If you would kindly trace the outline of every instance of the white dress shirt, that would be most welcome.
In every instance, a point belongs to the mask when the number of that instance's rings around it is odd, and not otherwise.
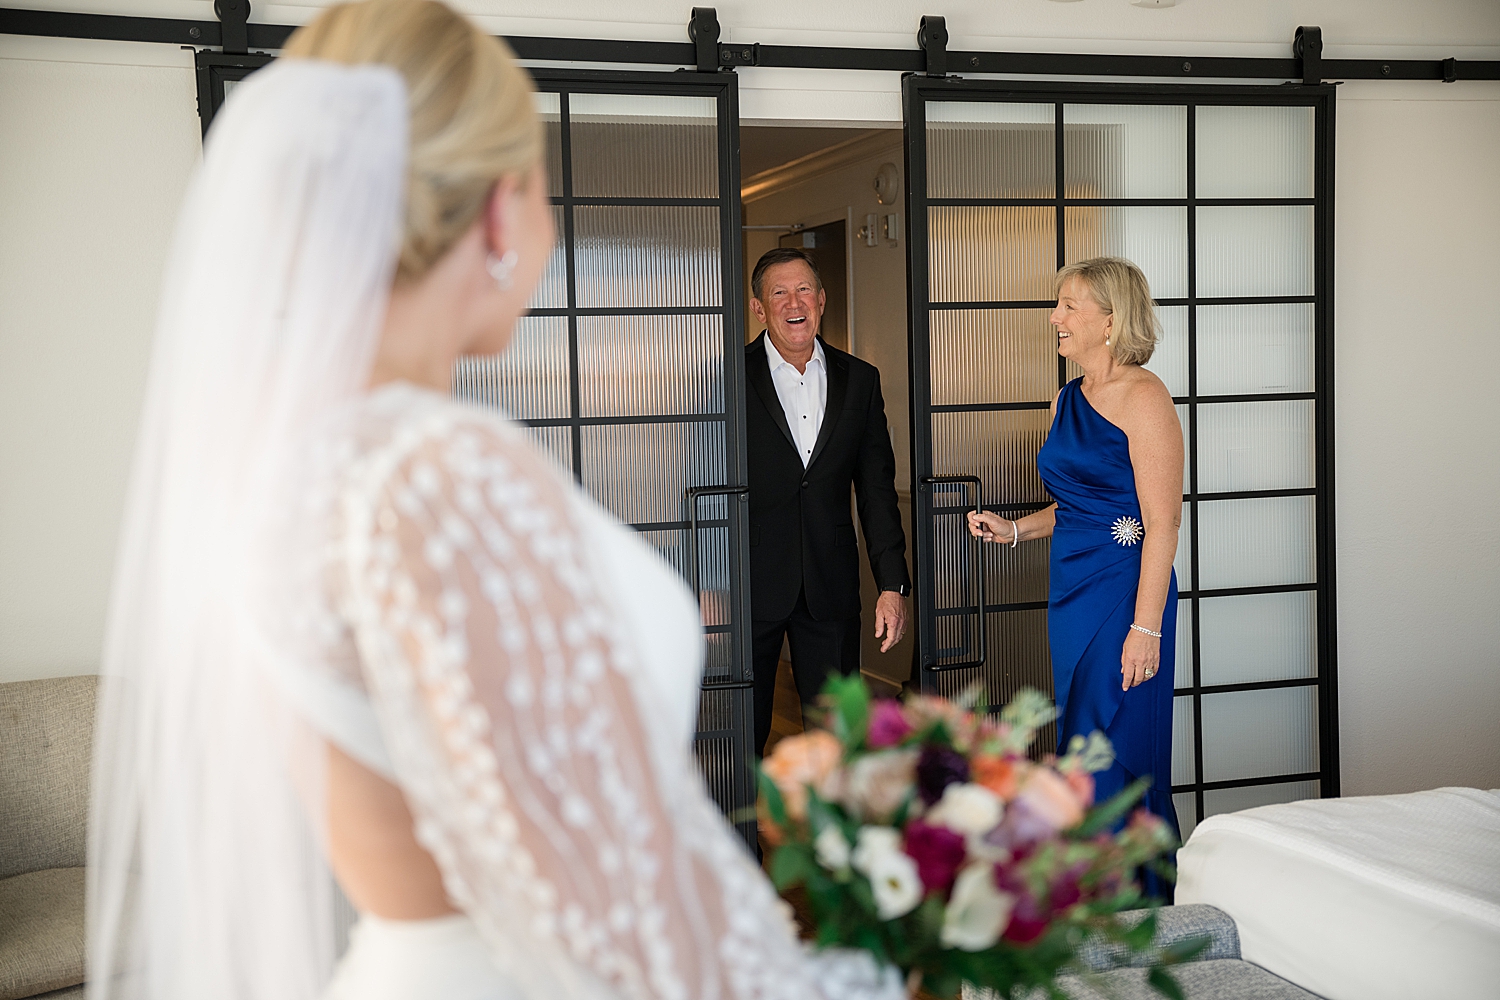
[[[773,383],[804,467],[808,465],[822,425],[827,396],[826,358],[820,342],[815,340],[813,355],[802,372],[783,358],[768,335],[766,339],[767,358]]]

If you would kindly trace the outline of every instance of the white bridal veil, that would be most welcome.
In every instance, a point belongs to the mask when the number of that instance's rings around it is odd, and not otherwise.
[[[96,743],[89,862],[89,991],[95,999],[310,998],[324,985],[334,959],[332,881],[303,801],[320,802],[321,760],[267,683],[267,662],[280,653],[264,626],[264,566],[292,566],[283,519],[294,519],[309,469],[303,447],[308,429],[358,395],[365,386],[399,249],[407,157],[407,101],[402,79],[391,69],[283,59],[239,86],[215,122],[183,209],[168,266],[110,613]],[[280,579],[274,601],[301,599]]]

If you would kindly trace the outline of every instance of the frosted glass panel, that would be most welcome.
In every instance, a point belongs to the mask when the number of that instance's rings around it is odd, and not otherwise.
[[[1191,477],[1192,454],[1190,446],[1191,439],[1190,434],[1191,409],[1188,404],[1179,403],[1174,406],[1182,433],[1183,441],[1183,492],[1185,496],[1191,493]]]
[[[1177,815],[1180,828],[1179,837],[1181,841],[1185,843],[1191,835],[1196,825],[1196,810],[1195,795],[1190,792],[1173,794],[1173,802]]]
[[[1055,197],[1055,107],[1051,104],[1001,104],[986,102],[937,102],[926,105],[927,125],[928,197],[937,198]]]
[[[1197,294],[1206,297],[1313,295],[1314,213],[1312,206],[1200,206],[1197,210]]]
[[[724,412],[723,358],[724,338],[720,315],[688,315],[684,316],[633,316],[579,317],[578,329],[581,411],[583,416],[622,416],[712,413]]]
[[[1175,785],[1187,784],[1195,781],[1193,709],[1193,699],[1189,696],[1173,698],[1172,765],[1171,783]]]
[[[570,96],[570,114],[574,195],[584,197],[610,196],[653,197],[717,197],[719,193],[717,158],[717,105],[713,97],[623,95],[575,93]]]
[[[1201,588],[1210,589],[1309,583],[1315,582],[1315,498],[1309,497],[1260,498],[1203,502],[1198,504]]]
[[[1065,193],[1068,198],[1186,198],[1186,107],[1170,105],[1065,105]]]
[[[709,423],[636,424],[609,426],[586,426],[582,428],[582,484],[607,508],[628,524],[687,521],[685,491],[690,487],[725,483],[723,424]],[[705,500],[699,508],[704,519],[713,517],[715,504]],[[722,517],[722,501],[717,502],[717,516]]]
[[[528,427],[527,429],[541,450],[547,454],[571,477],[573,468],[571,428],[564,426]]]
[[[586,307],[718,306],[723,298],[718,207],[659,207],[577,206],[575,216],[578,305]]]
[[[988,310],[936,310],[929,314],[931,387],[931,400],[934,405],[1013,402],[1049,402],[1057,391],[1056,334],[1048,320],[1050,309],[992,309]]]
[[[1133,261],[1144,272],[1154,298],[1179,298],[1187,295],[1187,209],[1181,206],[1133,206],[1129,207],[1071,207],[1066,209],[1067,231],[1066,260],[1070,263],[1098,256],[1120,256]]]
[[[984,668],[938,673],[938,693],[950,697],[959,694],[976,681],[983,683],[990,705],[1003,705],[1022,687],[1033,687],[1051,697],[1053,690],[1045,610],[992,613],[988,619],[988,657]],[[966,628],[972,644],[977,634],[975,617],[971,615],[960,618],[938,618],[938,649],[960,649],[964,643],[962,630]],[[1036,745],[1046,752],[1055,749],[1056,731],[1050,724],[1038,737]],[[954,655],[946,659],[961,660],[968,657]]]
[[[1016,546],[985,544],[984,549],[987,569],[986,596],[991,604],[1006,604],[1048,600],[1050,539],[1036,539]],[[1000,516],[1007,516],[1007,512],[1002,511]]]
[[[1162,326],[1161,337],[1150,360],[1143,366],[1160,377],[1171,395],[1178,397],[1186,396],[1188,391],[1187,307],[1183,306],[1159,307],[1157,311]]]
[[[933,413],[933,475],[976,475],[984,481],[986,499],[1002,498],[1007,503],[1050,503],[1037,471],[1036,458],[1050,425],[1048,410],[1013,410],[963,413]]]
[[[1300,592],[1205,598],[1200,603],[1201,629],[1200,646],[1202,682],[1206,685],[1242,683],[1313,677],[1316,669],[1316,592]]]
[[[1203,716],[1203,780],[1213,782],[1317,771],[1317,743],[1316,690],[1313,686],[1204,695],[1201,700]]]
[[[1192,687],[1193,682],[1192,655],[1193,622],[1190,600],[1183,599],[1178,602],[1177,630],[1175,650],[1174,679],[1174,688],[1179,690]]]
[[[1267,805],[1284,803],[1320,797],[1320,781],[1309,781],[1269,784],[1206,791],[1204,796],[1205,816],[1217,815]]]
[[[1199,456],[1198,485],[1202,493],[1261,490],[1309,488],[1315,485],[1314,446],[1314,400],[1270,400],[1252,402],[1202,403],[1197,407]]]
[[[936,207],[929,208],[929,249],[930,301],[957,302],[1051,300],[1056,257],[1055,209],[1042,207]]]
[[[528,316],[518,320],[510,347],[500,355],[460,357],[455,365],[453,387],[454,398],[500,409],[516,419],[566,418],[570,411],[568,329],[566,317]]]
[[[1196,194],[1198,198],[1313,197],[1315,113],[1312,107],[1229,107],[1199,106],[1196,111]]]
[[[553,211],[554,230],[556,241],[541,278],[528,307],[535,309],[548,308],[558,309],[567,307],[567,267],[564,224],[564,209],[560,206],[554,206]]]
[[[1314,304],[1308,303],[1199,306],[1197,336],[1198,390],[1201,395],[1261,393],[1306,392],[1314,391]]]
[[[538,92],[533,95],[535,109],[542,124],[545,144],[545,158],[544,162],[547,178],[549,197],[559,197],[563,194],[562,179],[560,95],[556,93]]]
[[[1181,510],[1181,521],[1179,529],[1177,550],[1174,560],[1174,568],[1178,581],[1179,590],[1191,589],[1192,584],[1191,569],[1192,521],[1192,504],[1184,503]]]

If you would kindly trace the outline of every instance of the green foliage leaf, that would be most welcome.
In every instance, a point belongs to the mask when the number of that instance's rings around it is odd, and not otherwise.
[[[1153,910],[1148,916],[1135,926],[1126,930],[1122,937],[1123,943],[1133,952],[1145,951],[1151,945],[1155,938],[1157,930],[1157,913]]]
[[[1162,964],[1167,965],[1174,965],[1194,960],[1206,951],[1213,944],[1210,936],[1205,935],[1185,939],[1175,942],[1162,949],[1160,953]]]
[[[1075,838],[1084,838],[1091,837],[1107,829],[1128,812],[1141,798],[1149,786],[1148,779],[1138,779],[1104,803],[1091,809],[1085,820],[1069,834]]]
[[[805,845],[792,843],[783,845],[775,850],[770,867],[770,876],[779,892],[802,884],[809,874],[817,872],[816,862],[810,850]]]
[[[1155,991],[1170,1000],[1185,1000],[1183,991],[1172,975],[1163,967],[1157,966],[1151,968],[1147,975],[1147,982]]]
[[[870,693],[862,677],[858,673],[847,676],[834,674],[829,677],[823,689],[824,698],[831,703],[831,728],[848,752],[862,747],[867,734],[870,711]]]
[[[766,803],[767,810],[773,822],[779,827],[786,828],[788,824],[788,817],[783,797],[779,789],[771,779],[762,771],[757,771],[757,781],[759,792]]]

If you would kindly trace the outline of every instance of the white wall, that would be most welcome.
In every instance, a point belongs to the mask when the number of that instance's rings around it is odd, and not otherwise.
[[[94,672],[97,668],[113,557],[142,394],[161,268],[187,177],[198,156],[199,140],[191,54],[167,47],[0,37],[0,270],[0,680]]]
[[[1491,380],[1500,339],[1493,291],[1500,268],[1500,84],[1368,84],[1342,88],[1338,131],[1336,424],[1343,771],[1349,793],[1395,791],[1453,783],[1500,787],[1500,547],[1494,513],[1500,476],[1500,393]],[[196,123],[185,53],[96,57],[64,44],[74,65],[50,62],[41,40],[0,39],[0,572],[0,680],[85,669],[95,658],[119,504],[165,234],[193,151]],[[1491,0],[1182,0],[1174,9],[1146,10],[1120,0],[1050,3],[1043,0],[718,0],[726,40],[910,47],[921,13],[945,13],[955,48],[1284,56],[1297,24],[1322,25],[1328,57],[1500,58],[1500,5]],[[740,73],[746,119],[887,122],[900,120],[895,74],[752,69]],[[616,0],[551,0],[548,19],[509,16],[514,0],[461,1],[495,32],[682,40],[689,2],[634,0],[626,24]],[[211,17],[209,0],[77,0],[69,9]],[[320,4],[256,4],[255,20],[300,23]]]

